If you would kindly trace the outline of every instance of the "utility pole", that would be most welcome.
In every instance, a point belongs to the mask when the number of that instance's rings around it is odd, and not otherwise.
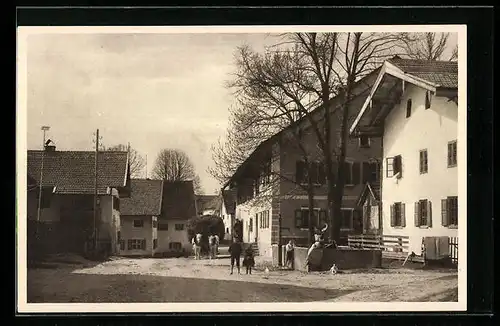
[[[94,208],[93,213],[94,239],[94,249],[97,250],[98,239],[97,228],[97,212],[98,190],[98,163],[99,141],[99,129],[97,129],[96,134],[96,138],[95,143],[96,141],[95,152],[95,175]]]
[[[41,215],[42,192],[43,178],[44,160],[45,148],[46,136],[46,132],[51,128],[48,126],[42,126],[41,129],[43,132],[43,139],[42,148],[40,176],[39,187],[38,207],[37,212],[36,234],[36,238],[38,238],[39,234],[38,233],[38,225],[40,221]]]

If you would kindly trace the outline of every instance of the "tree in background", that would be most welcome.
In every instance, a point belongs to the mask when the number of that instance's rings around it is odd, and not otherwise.
[[[145,160],[142,155],[140,155],[138,151],[130,147],[130,154],[129,161],[131,176],[133,178],[139,178],[144,176]],[[123,144],[120,144],[107,148],[108,151],[128,151],[128,146]]]
[[[201,194],[203,193],[199,176],[195,171],[194,165],[188,156],[184,151],[177,149],[163,149],[157,156],[152,172],[153,178],[169,181],[188,181],[192,180],[194,188],[196,194]]]
[[[449,39],[450,33],[439,33],[427,32],[425,33],[414,33],[411,38],[411,42],[406,42],[406,55],[413,59],[429,60],[432,61],[443,60],[454,61],[458,59],[458,44],[454,47],[448,59],[443,58],[445,52],[449,47]]]

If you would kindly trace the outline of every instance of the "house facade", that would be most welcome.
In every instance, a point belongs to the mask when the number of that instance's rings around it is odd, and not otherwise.
[[[120,254],[126,256],[154,256],[158,248],[158,218],[161,214],[163,190],[163,180],[137,179],[131,179],[131,196],[122,200],[121,205],[121,213]]]
[[[192,181],[173,181],[175,182],[164,181],[163,187],[162,204],[162,210],[158,220],[158,227],[157,231],[158,239],[158,244],[157,253],[180,252],[191,252],[192,247],[187,232],[187,221],[197,215],[196,208],[196,202],[193,185]]]
[[[316,136],[313,132],[307,119],[303,118],[259,145],[256,149],[238,169],[226,185],[226,189],[234,189],[237,195],[236,201],[235,218],[243,221],[243,241],[257,243],[261,255],[273,257],[273,246],[293,238],[298,245],[309,245],[307,241],[310,223],[314,226],[322,226],[327,220],[327,188],[325,182],[325,174]],[[360,195],[369,181],[378,186],[380,175],[380,163],[382,155],[382,144],[380,139],[374,138],[359,139],[354,137],[347,140],[346,181],[342,206],[341,235],[344,240],[348,234],[363,232],[362,209],[357,205]],[[368,93],[377,75],[372,73],[362,83],[356,84],[352,108],[362,104],[362,95]],[[329,104],[332,111],[332,117],[330,123],[332,127],[332,144],[337,143],[339,130],[339,119],[335,114],[335,109],[344,103],[341,98],[333,98]],[[309,213],[308,202],[308,193],[305,188],[308,177],[309,172],[314,184],[314,211]],[[307,149],[307,156],[312,168],[306,168],[304,161],[304,154],[299,147],[292,133],[300,135],[300,144]],[[318,124],[324,123],[322,109],[318,108],[310,114]],[[354,120],[358,112],[351,112],[350,121]]]
[[[115,254],[119,252],[120,215],[119,207],[120,199],[130,195],[130,174],[127,152],[98,152],[97,191],[97,212],[94,220],[95,181],[95,163],[96,153],[91,151],[57,151],[55,146],[46,146],[44,150],[28,150],[27,161],[28,182],[29,186],[27,200],[28,225],[39,223],[42,228],[46,227],[56,231],[46,238],[56,250],[63,250],[71,252],[84,253],[86,245],[92,237],[96,228],[99,242],[103,244],[110,254]],[[42,196],[40,202],[40,216],[38,220],[38,208],[41,178]],[[40,177],[41,170],[43,175]]]
[[[409,251],[420,254],[423,237],[441,236],[456,237],[459,220],[458,211],[457,134],[458,106],[458,67],[456,62],[433,62],[395,58],[385,62],[379,74],[378,83],[374,85],[351,128],[351,134],[358,136],[380,137],[383,144],[383,171],[381,189],[383,233],[389,235],[409,236]]]

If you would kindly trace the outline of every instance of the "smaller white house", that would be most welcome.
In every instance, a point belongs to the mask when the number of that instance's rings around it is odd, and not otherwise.
[[[381,230],[384,235],[409,236],[409,251],[420,255],[423,238],[436,237],[458,237],[458,224],[465,223],[465,216],[458,216],[458,187],[457,160],[458,80],[458,67],[456,62],[409,60],[396,57],[385,62],[379,71],[378,78],[360,110],[350,130],[351,134],[360,137],[381,137],[383,141],[383,150],[381,188]]]
[[[220,207],[221,217],[224,223],[225,229],[225,238],[229,240],[232,238],[234,225],[236,221],[235,219],[236,199],[236,192],[234,188],[230,190],[222,190],[222,199],[220,202]]]
[[[187,230],[187,226],[188,220],[196,216],[196,203],[193,184],[193,181],[175,181],[173,182],[165,181],[163,186],[162,207],[162,212],[158,220],[158,246],[157,253],[190,253],[192,249]]]
[[[122,199],[121,204],[121,225],[120,254],[126,256],[153,256],[158,249],[158,217],[161,213],[161,208],[163,189],[163,180],[137,179],[131,179],[131,194],[129,198]]]

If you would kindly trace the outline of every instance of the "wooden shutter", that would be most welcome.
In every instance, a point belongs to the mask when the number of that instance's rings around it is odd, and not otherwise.
[[[405,207],[405,203],[401,203],[400,206],[401,222],[401,226],[404,227],[406,226],[406,220]]]
[[[420,204],[417,200],[414,205],[414,222],[416,227],[419,227],[420,225]]]
[[[302,213],[300,209],[296,209],[295,212],[295,227],[297,228],[301,228],[302,226]]]
[[[297,161],[296,164],[296,183],[300,183],[304,182],[305,163],[306,162],[301,161]]]
[[[363,184],[364,184],[370,181],[371,173],[371,167],[370,163],[366,162],[362,162],[362,180]]]
[[[432,205],[431,201],[427,200],[427,225],[428,227],[432,227]]]
[[[402,175],[402,159],[401,155],[396,155],[398,156],[394,157],[394,173],[398,173],[399,171],[399,176],[401,179]]]
[[[361,178],[360,174],[361,166],[360,162],[354,162],[352,168],[352,184],[356,185],[360,183],[361,182],[360,178]]]
[[[442,222],[442,226],[449,226],[448,209],[448,200],[446,199],[442,199],[441,202],[441,212]]]
[[[392,204],[390,207],[390,223],[391,227],[394,227],[396,223],[395,222],[396,217],[395,210],[395,204]]]

